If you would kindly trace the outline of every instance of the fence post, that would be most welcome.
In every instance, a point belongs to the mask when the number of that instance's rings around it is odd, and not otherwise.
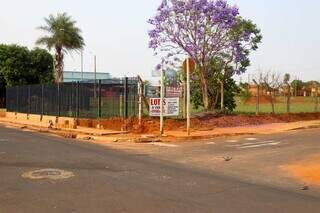
[[[101,113],[101,95],[102,97],[101,90],[101,80],[99,80],[98,83],[98,117],[100,120],[102,116]]]
[[[16,86],[16,110],[15,108],[16,114],[15,112],[16,116],[19,110],[19,88],[20,87]]]
[[[319,104],[320,100],[319,99],[319,95],[320,89],[318,88],[316,89],[315,102],[316,102],[315,105],[315,112],[318,112],[319,108]]]
[[[58,106],[58,117],[62,116],[61,115],[61,103],[60,92],[61,94],[60,88],[60,84],[58,81],[57,86],[57,97],[58,99],[57,100],[58,104],[57,102]]]
[[[32,86],[28,85],[28,111],[27,118],[29,121],[29,117],[31,112],[31,87]]]
[[[127,118],[128,116],[128,77],[125,77],[124,86],[124,117]]]
[[[123,117],[123,94],[120,94],[119,99],[119,111],[120,117]]]
[[[80,110],[80,83],[81,82],[77,81],[76,93],[77,97],[76,102],[76,117],[79,118]]]
[[[138,78],[138,95],[139,101],[138,99],[139,108],[138,117],[139,121],[139,125],[143,124],[142,123],[142,112],[143,114],[142,107],[142,93],[143,83],[139,75]]]
[[[44,86],[45,85],[41,84],[41,116],[40,120],[42,121],[44,113]]]

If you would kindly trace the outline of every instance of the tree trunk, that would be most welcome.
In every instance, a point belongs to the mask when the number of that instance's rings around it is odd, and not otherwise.
[[[225,109],[224,104],[224,81],[222,80],[220,80],[221,88],[221,92],[220,90],[221,96],[221,112],[224,112],[224,107]]]
[[[315,107],[315,112],[318,112],[319,108],[319,104],[320,100],[318,99],[320,99],[319,94],[320,90],[319,87],[316,91],[316,98],[315,96],[316,100]]]
[[[291,99],[291,88],[289,84],[287,86],[288,91],[287,92],[287,102],[286,100],[287,104],[287,113],[290,113],[290,109]]]
[[[55,64],[55,82],[58,83],[63,82],[63,60],[64,56],[61,49],[60,48],[56,48],[56,54],[55,59],[56,57]]]
[[[274,88],[271,92],[271,102],[272,110],[272,114],[275,114],[275,104],[274,103],[275,93]]]
[[[217,94],[213,100],[213,103],[211,103],[211,110],[214,111],[216,110],[216,106],[218,102],[219,95]]]
[[[207,111],[208,111],[209,107],[209,99],[208,92],[207,79],[205,77],[205,71],[202,67],[200,73],[201,88],[203,101],[204,106],[204,110]]]

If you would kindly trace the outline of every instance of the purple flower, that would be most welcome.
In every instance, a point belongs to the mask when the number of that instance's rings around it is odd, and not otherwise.
[[[227,55],[233,59],[232,61],[236,64],[246,61],[248,57],[243,47],[245,43],[250,43],[252,37],[251,33],[246,31],[239,37],[230,36],[232,31],[237,25],[239,17],[239,11],[238,7],[228,4],[226,0],[163,0],[158,8],[155,16],[147,21],[152,27],[148,34],[150,38],[149,47],[153,49],[157,52],[161,52],[166,56],[162,60],[162,64],[171,65],[175,63],[182,63],[178,59],[184,57],[190,57],[200,63],[199,66],[207,66],[211,60],[217,57],[222,58]]]
[[[158,65],[154,68],[158,71],[161,70],[162,66],[161,64],[156,64]]]

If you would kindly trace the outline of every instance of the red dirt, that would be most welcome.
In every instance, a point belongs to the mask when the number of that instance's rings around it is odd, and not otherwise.
[[[0,110],[0,117],[5,117],[6,115],[6,113],[5,112],[1,112]]]
[[[91,127],[95,128],[99,126],[102,128],[113,130],[118,130],[116,131],[124,130],[125,126],[124,121],[124,119],[120,118],[113,118],[109,119],[104,119],[98,120],[94,119],[79,119],[78,121],[78,125],[81,127]]]
[[[291,176],[300,181],[305,183],[310,184],[320,185],[320,156],[316,156],[301,162],[299,162],[289,165],[282,166],[281,168]]]
[[[291,122],[302,121],[315,120],[320,119],[320,113],[303,113],[299,114],[286,114],[274,115],[268,114],[256,116],[257,115],[215,115],[211,114],[196,118],[192,118],[191,123],[192,129],[202,131],[207,130],[211,130],[215,128],[234,127],[240,126],[257,125],[275,123],[286,123]],[[137,118],[132,118],[125,120],[121,118],[114,118],[110,119],[104,119],[100,120],[101,126],[106,129],[119,130],[127,130],[131,131],[135,133],[155,133],[159,132],[159,118],[144,118],[140,127]],[[165,119],[164,129],[167,131],[174,130],[185,130],[186,126],[186,121],[181,119]],[[96,127],[100,122],[97,120],[80,119],[78,123],[79,126],[92,127]]]

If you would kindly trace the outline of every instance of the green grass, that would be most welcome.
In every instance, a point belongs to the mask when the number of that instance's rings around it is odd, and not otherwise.
[[[291,101],[291,105],[290,109],[291,113],[302,113],[315,112],[315,100],[311,97],[292,97]],[[237,106],[235,110],[235,112],[240,113],[255,113],[256,109],[256,105],[254,104],[245,104],[240,101],[240,98],[237,98],[236,103],[237,101]],[[275,113],[279,114],[288,112],[286,110],[286,108],[285,97],[278,97],[276,102],[275,105]],[[263,113],[271,113],[272,111],[271,104],[269,103],[262,103],[264,104],[260,104],[260,112]]]
[[[291,105],[290,109],[291,113],[306,113],[315,112],[315,99],[311,97],[292,97],[291,100]],[[242,103],[242,102],[239,97],[236,97],[236,102],[237,106],[234,112],[237,114],[254,114],[256,111],[256,107],[255,103],[247,104]],[[277,97],[277,99],[275,105],[275,113],[280,114],[285,113],[287,112],[287,108],[285,100],[285,97]],[[263,103],[265,104],[260,104],[260,113],[271,113],[272,111],[271,104],[269,103]],[[203,112],[203,106],[196,110],[193,106],[191,109],[191,114],[194,114]],[[319,113],[320,111],[320,105],[319,107]]]

